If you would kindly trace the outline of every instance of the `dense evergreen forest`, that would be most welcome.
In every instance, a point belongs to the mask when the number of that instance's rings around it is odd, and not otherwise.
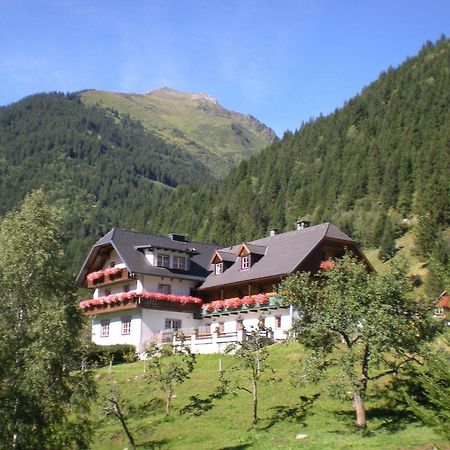
[[[409,59],[396,69],[390,68],[358,95],[332,114],[304,124],[294,133],[287,132],[281,141],[272,145],[260,154],[243,162],[217,187],[205,187],[195,191],[180,189],[173,193],[148,220],[148,228],[155,231],[181,230],[189,232],[196,238],[225,243],[242,241],[266,234],[271,227],[289,231],[299,216],[306,216],[314,222],[330,221],[340,227],[365,246],[386,246],[408,226],[415,225],[417,253],[426,258],[435,250],[444,258],[442,251],[444,233],[449,223],[450,85],[450,41],[443,37],[435,45],[427,43],[417,57]]]
[[[152,215],[150,222],[155,229],[184,228],[202,238],[223,242],[248,239],[264,233],[273,225],[281,230],[291,229],[297,217],[307,215],[315,222],[330,221],[343,228],[366,246],[379,244],[386,216],[399,220],[432,208],[440,211],[437,221],[443,224],[448,220],[448,161],[450,146],[450,41],[444,40],[434,45],[427,44],[417,57],[410,59],[397,69],[391,69],[381,74],[379,79],[333,114],[304,124],[294,133],[287,132],[281,141],[267,148],[264,152],[241,163],[217,189],[207,188],[199,189],[194,195],[188,190],[175,191],[168,202],[162,205],[164,213]]]
[[[42,185],[52,200],[66,206],[67,244],[73,270],[77,268],[92,243],[113,226],[157,233],[176,232],[189,233],[192,238],[226,244],[263,236],[271,226],[282,231],[292,229],[296,217],[305,216],[315,222],[329,221],[340,227],[365,246],[383,246],[386,258],[392,254],[392,240],[410,226],[415,230],[417,252],[423,257],[447,261],[448,254],[449,196],[450,112],[450,41],[443,37],[435,44],[427,43],[416,57],[409,59],[396,69],[390,68],[358,95],[332,114],[303,124],[294,132],[286,132],[282,140],[271,145],[261,153],[241,163],[220,184],[214,181],[208,169],[187,154],[148,132],[138,122],[81,105],[78,95],[43,94],[30,97],[0,110],[0,215],[17,206],[26,193]]]
[[[139,218],[153,202],[158,203],[172,189],[182,184],[195,183],[198,178],[207,182],[213,180],[209,170],[190,155],[144,130],[139,123],[123,117],[118,121],[101,110],[84,106],[76,94],[68,95],[55,93],[34,95],[0,110],[0,216],[17,206],[27,193],[42,186],[52,200],[64,207],[67,216],[66,221],[68,253],[76,268],[95,239],[114,226],[144,228],[145,222]]]

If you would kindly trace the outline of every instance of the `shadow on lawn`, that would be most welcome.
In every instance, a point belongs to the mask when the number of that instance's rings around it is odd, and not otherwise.
[[[252,444],[248,443],[249,444],[241,444],[234,446],[225,447],[218,449],[221,450],[243,450],[249,448],[251,448]]]
[[[272,416],[268,420],[268,424],[260,428],[266,430],[270,428],[278,422],[281,421],[286,421],[286,420],[298,423],[304,422],[309,415],[313,413],[312,409],[316,401],[319,397],[321,393],[317,393],[310,397],[304,396],[300,396],[298,404],[293,406],[280,405],[274,407],[270,409],[274,411]]]
[[[162,440],[156,441],[151,441],[143,442],[139,444],[136,445],[136,448],[142,450],[155,450],[163,448],[161,446],[165,444],[169,443],[169,440],[163,439]]]
[[[413,415],[402,409],[396,409],[389,406],[382,406],[380,407],[373,407],[366,410],[366,419],[371,431],[375,431],[378,430],[393,433],[404,430],[409,425],[417,420]],[[356,415],[355,411],[350,411],[336,411],[332,414],[348,428],[356,428]]]

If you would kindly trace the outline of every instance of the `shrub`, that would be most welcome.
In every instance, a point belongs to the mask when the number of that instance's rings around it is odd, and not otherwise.
[[[87,350],[86,361],[87,363],[101,366],[109,364],[110,362],[117,363],[132,362],[137,359],[137,355],[135,346],[130,344],[101,345],[99,345],[91,342]]]

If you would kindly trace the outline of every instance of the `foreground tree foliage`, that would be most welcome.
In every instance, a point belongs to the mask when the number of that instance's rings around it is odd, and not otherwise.
[[[401,398],[407,405],[409,409],[425,424],[433,428],[446,439],[450,439],[450,392],[449,388],[450,384],[450,335],[447,333],[444,338],[430,348],[428,353],[424,359],[422,366],[413,365],[407,375],[413,388],[400,390],[399,394]]]
[[[147,348],[146,353],[149,359],[147,379],[149,383],[156,383],[166,395],[166,415],[169,416],[171,411],[171,401],[174,395],[176,386],[185,382],[190,376],[194,369],[196,361],[195,355],[191,353],[190,348],[183,342],[179,345],[174,346],[168,345],[161,347],[151,343]]]
[[[58,212],[46,205],[43,192],[38,191],[26,197],[20,211],[7,214],[0,226],[0,293],[2,308],[0,320],[0,448],[36,449],[86,448],[90,435],[91,428],[88,420],[89,402],[95,391],[90,373],[78,371],[82,316],[76,305],[76,299],[70,278],[66,276],[61,266],[62,262],[60,223]]]
[[[267,335],[269,330],[260,324],[257,328],[253,329],[246,333],[246,338],[241,342],[230,345],[227,349],[227,353],[233,353],[240,369],[237,385],[237,389],[244,391],[252,396],[252,421],[253,427],[257,425],[259,419],[258,414],[258,403],[259,395],[258,391],[263,371],[272,370],[267,360],[268,356],[267,346],[269,342]]]
[[[392,262],[389,269],[383,274],[369,273],[366,266],[349,255],[336,262],[334,268],[324,271],[319,274],[301,273],[290,277],[282,283],[279,293],[297,307],[301,313],[296,325],[296,329],[299,341],[312,351],[316,370],[321,371],[330,366],[338,367],[342,376],[338,383],[344,390],[350,389],[356,413],[356,422],[358,427],[362,429],[366,428],[365,401],[368,383],[389,375],[397,374],[404,365],[412,361],[418,361],[425,343],[429,342],[438,332],[438,327],[428,313],[408,297],[410,286],[404,268],[396,261]]]

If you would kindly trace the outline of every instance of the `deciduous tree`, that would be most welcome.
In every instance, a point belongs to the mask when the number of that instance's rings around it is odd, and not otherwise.
[[[89,410],[89,399],[94,393],[94,384],[88,372],[78,370],[82,317],[77,305],[71,279],[67,277],[62,267],[61,237],[59,215],[57,211],[47,206],[42,192],[38,191],[27,196],[20,210],[6,215],[0,226],[0,296],[1,300],[0,331],[0,440],[2,448],[25,449],[37,449],[86,448],[90,434],[90,426],[87,417]]]
[[[291,276],[282,283],[279,293],[298,308],[300,315],[296,325],[299,341],[314,353],[321,367],[338,366],[342,375],[342,379],[351,391],[355,409],[357,426],[362,429],[366,428],[365,401],[368,383],[388,375],[397,373],[405,363],[415,360],[420,354],[423,344],[433,338],[438,328],[427,312],[421,309],[418,304],[408,297],[410,286],[403,267],[395,261],[391,263],[389,270],[382,274],[369,273],[366,266],[348,255],[335,262],[335,267],[318,274],[302,273]]]
[[[191,353],[190,349],[182,340],[181,344],[172,346],[166,346],[161,348],[154,344],[150,344],[146,351],[146,353],[149,359],[147,379],[149,383],[156,382],[160,388],[166,395],[166,415],[169,416],[171,409],[171,401],[173,397],[176,386],[185,382],[190,376],[194,369],[196,361],[195,355]]]
[[[230,345],[227,350],[229,353],[233,353],[240,366],[239,377],[237,384],[238,389],[248,393],[252,396],[252,423],[254,427],[258,422],[258,401],[259,397],[258,390],[263,372],[270,370],[270,366],[267,361],[268,355],[267,347],[268,343],[267,332],[270,331],[260,324],[259,326],[246,333],[245,339],[241,342]]]

